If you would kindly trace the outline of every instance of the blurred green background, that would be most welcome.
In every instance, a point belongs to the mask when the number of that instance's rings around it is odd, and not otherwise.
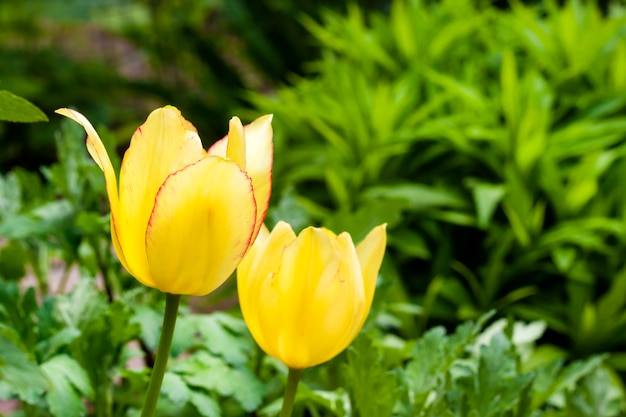
[[[611,351],[611,363],[617,370],[626,370],[626,60],[626,7],[622,1],[565,1],[501,2],[454,0],[333,1],[155,0],[0,0],[0,87],[32,101],[50,117],[50,123],[26,124],[0,123],[0,234],[13,243],[0,248],[0,276],[19,279],[21,270],[7,260],[21,258],[36,269],[44,246],[59,250],[66,262],[83,262],[85,239],[106,235],[106,225],[97,219],[107,214],[101,178],[75,144],[60,137],[61,121],[52,110],[70,105],[85,114],[121,156],[132,133],[153,108],[172,103],[197,127],[207,147],[226,133],[228,119],[236,113],[247,122],[262,114],[273,112],[276,148],[273,195],[268,224],[284,218],[298,228],[311,224],[350,231],[357,242],[376,224],[389,223],[389,246],[374,306],[376,326],[405,338],[415,337],[434,324],[452,326],[496,308],[498,315],[546,322],[548,330],[543,340],[573,358]]]

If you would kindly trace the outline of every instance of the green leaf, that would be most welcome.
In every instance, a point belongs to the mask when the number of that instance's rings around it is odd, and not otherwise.
[[[38,309],[38,305],[34,288],[31,287],[22,293],[17,283],[0,280],[0,320],[12,327],[19,334],[21,342],[28,348],[32,348],[36,339],[36,314]]]
[[[21,207],[22,199],[22,192],[18,176],[13,172],[11,172],[5,176],[0,175],[0,219],[5,218],[18,213]]]
[[[37,345],[37,351],[40,357],[44,360],[48,359],[58,352],[61,348],[70,344],[82,334],[77,328],[71,327],[65,327],[50,337],[41,341]]]
[[[201,315],[200,314],[184,316],[180,318],[175,331],[171,354],[175,356],[194,346],[201,346],[213,353],[222,357],[229,363],[235,365],[241,365],[246,364],[251,354],[253,343],[244,321],[227,314],[219,312],[215,312],[211,314]]]
[[[385,417],[390,416],[393,408],[399,396],[399,389],[396,376],[383,367],[379,350],[373,344],[373,340],[365,334],[361,334],[352,344],[348,350],[347,357],[347,362],[343,367],[343,372],[350,395],[352,404],[357,416],[368,417]]]
[[[306,384],[300,383],[299,385],[294,404],[297,407],[303,403],[308,406],[316,405],[331,412],[333,416],[340,417],[347,417],[351,415],[351,405],[347,392],[342,388],[333,391],[311,390]],[[279,398],[263,408],[259,411],[259,415],[264,416],[278,416],[282,407],[283,399]]]
[[[0,121],[19,122],[24,122],[26,123],[48,121],[48,119],[42,111],[34,105],[25,99],[11,93],[11,92],[4,90],[0,90]]]
[[[461,197],[452,191],[448,189],[437,188],[422,184],[413,183],[411,184],[399,184],[373,187],[367,190],[364,194],[365,198],[373,200],[381,199],[394,200],[405,202],[410,210],[415,211],[421,211],[432,208],[441,207],[462,208],[466,206],[467,202]]]
[[[395,227],[401,220],[404,203],[397,201],[370,201],[368,200],[359,206],[356,211],[339,210],[324,219],[323,225],[329,229],[339,233],[345,231],[350,233],[355,244],[357,244],[375,227],[386,222],[389,229]]]
[[[206,352],[200,351],[195,354],[177,363],[173,370],[179,373],[187,384],[194,387],[202,388],[210,392],[214,392],[226,397],[231,397],[237,401],[245,411],[250,412],[258,408],[265,394],[265,387],[251,372],[244,368],[240,369],[232,368],[222,361]]]
[[[10,281],[18,280],[24,277],[26,273],[26,269],[25,267],[28,261],[26,251],[23,245],[17,241],[9,241],[9,243],[3,247],[0,248],[0,277]]]
[[[492,184],[481,182],[473,182],[471,185],[476,211],[477,226],[483,228],[488,227],[494,213],[506,192],[505,186],[501,184]]]
[[[392,234],[390,234],[388,238],[389,245],[396,248],[404,254],[418,258],[427,260],[431,258],[431,252],[427,244],[422,235],[413,231],[405,229],[398,230],[394,230]]]
[[[140,325],[141,331],[141,338],[152,351],[157,349],[162,323],[162,315],[153,308],[143,305],[138,305],[134,307],[134,313],[131,322]],[[178,323],[177,329],[181,328],[181,322],[185,322],[181,319]]]
[[[461,375],[454,383],[458,390],[446,393],[457,410],[473,411],[476,416],[487,417],[500,416],[503,410],[512,410],[522,402],[527,400],[529,388],[533,378],[532,374],[519,374],[516,369],[516,360],[511,354],[511,345],[508,339],[501,333],[497,333],[491,340],[489,344],[480,347],[480,357],[477,368],[459,364],[460,368],[456,371]]]
[[[18,335],[10,329],[4,328],[0,325],[0,379],[8,384],[21,400],[31,404],[35,403],[40,396],[51,387],[50,381],[35,362],[30,359],[28,354],[17,344]]]
[[[57,417],[61,417],[65,416],[69,417],[85,415],[85,406],[82,399],[84,396],[89,399],[93,398],[94,393],[88,376],[84,369],[73,359],[66,355],[57,355],[41,365],[42,369],[52,383],[53,387],[46,395],[46,400],[50,408],[50,412]]]
[[[579,390],[568,392],[567,399],[567,409],[569,415],[594,416],[612,417],[623,415],[624,403],[623,393],[616,386],[611,383],[611,376],[607,370],[603,368],[599,368],[587,375],[582,379]]]
[[[191,392],[184,380],[178,374],[171,372],[166,372],[163,379],[161,391],[161,394],[166,396],[173,402],[182,406],[190,400]]]
[[[200,415],[204,417],[221,417],[220,407],[216,400],[210,396],[200,391],[190,390],[190,401],[194,406]]]
[[[317,390],[311,390],[305,385],[303,388],[298,390],[296,402],[310,402],[317,404],[330,411],[337,417],[347,417],[351,415],[351,406],[347,392],[342,388],[331,391]]]

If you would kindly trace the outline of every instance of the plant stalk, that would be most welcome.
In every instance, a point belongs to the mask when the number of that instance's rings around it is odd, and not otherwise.
[[[142,412],[141,417],[152,417],[155,412],[168,359],[173,335],[176,322],[178,309],[181,296],[176,294],[166,294],[166,303],[161,333],[155,361]]]
[[[282,409],[280,417],[291,417],[296,394],[302,371],[302,369],[295,369],[289,368],[287,383],[284,396]]]

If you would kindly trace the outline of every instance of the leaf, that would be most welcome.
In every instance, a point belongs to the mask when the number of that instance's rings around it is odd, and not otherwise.
[[[5,246],[0,248],[0,277],[1,277],[9,281],[13,281],[18,280],[24,277],[26,273],[26,269],[25,266],[28,261],[26,251],[21,243],[17,241],[10,241]]]
[[[351,404],[347,392],[342,388],[332,391],[312,390],[307,386],[300,382],[294,404],[297,405],[301,403],[310,404],[316,404],[333,413],[334,416],[341,417],[347,417],[351,415]],[[268,405],[258,412],[260,416],[278,416],[282,407],[283,399],[279,398]]]
[[[403,229],[398,230],[394,230],[392,234],[389,235],[389,245],[398,249],[401,253],[421,259],[427,260],[431,258],[431,252],[427,244],[422,235],[414,231]]]
[[[73,219],[74,212],[69,202],[65,200],[59,200],[46,203],[24,214],[18,214],[10,216],[0,222],[0,235],[10,239],[21,239],[36,236],[43,236],[66,229],[66,227]]]
[[[365,198],[373,200],[381,199],[394,200],[405,202],[410,210],[415,211],[421,211],[433,208],[440,207],[462,208],[466,206],[467,202],[461,197],[449,189],[437,188],[423,184],[413,183],[387,185],[369,188],[364,194]]]
[[[20,347],[16,344],[18,336],[15,332],[7,328],[3,328],[0,324],[0,380],[9,384],[11,388],[21,400],[31,404],[35,403],[40,395],[51,387],[50,381],[35,362],[30,359],[28,354]]]
[[[401,220],[404,203],[397,201],[372,201],[368,200],[359,206],[356,211],[338,210],[324,219],[324,226],[338,233],[345,231],[350,233],[355,244],[359,242],[375,227],[386,222],[389,229],[395,227]]]
[[[343,372],[350,395],[352,404],[357,416],[368,417],[385,417],[390,416],[393,408],[399,396],[399,388],[395,375],[383,367],[380,353],[373,343],[372,338],[365,334],[361,334],[352,344],[348,350],[347,357],[347,363],[343,365]]]
[[[503,112],[509,125],[512,127],[512,130],[517,128],[520,108],[519,110],[520,101],[518,83],[518,78],[515,55],[510,49],[505,49],[502,54],[502,59],[500,76],[500,80],[502,91],[502,104]]]
[[[36,315],[38,306],[34,288],[31,287],[22,293],[17,283],[0,280],[0,320],[12,327],[19,335],[21,343],[30,349],[35,342],[36,338]]]
[[[285,221],[291,225],[294,231],[298,232],[307,226],[312,223],[311,217],[305,207],[302,206],[297,199],[295,190],[293,186],[289,186],[283,191],[277,202],[268,213],[266,223],[271,230],[280,220]]]
[[[81,366],[73,359],[66,355],[58,355],[41,365],[42,369],[52,383],[53,387],[46,395],[46,401],[50,408],[50,412],[57,417],[66,417],[81,416],[85,415],[86,409],[81,397],[85,396],[90,400],[94,395],[89,378]]]
[[[198,391],[190,390],[190,401],[195,407],[200,415],[204,417],[221,417],[221,413],[219,404],[210,396],[202,392]]]
[[[594,416],[612,417],[622,415],[624,406],[624,399],[621,391],[611,383],[611,376],[607,370],[603,368],[599,368],[587,375],[582,379],[579,390],[569,392],[567,396],[567,406],[570,415]]]
[[[447,337],[444,327],[436,327],[425,333],[416,343],[409,362],[405,370],[405,374],[410,395],[409,400],[416,412],[435,406],[444,399],[446,382],[450,371],[455,361],[473,341],[480,330],[483,323],[489,315],[485,316],[475,324],[468,322],[458,326],[454,334]]]
[[[0,175],[0,219],[5,218],[18,213],[21,207],[22,199],[22,191],[18,177],[13,171],[4,176]]]
[[[0,90],[0,121],[19,122],[23,122],[27,123],[48,121],[48,119],[42,111],[34,105],[25,99],[5,90]]]
[[[486,228],[488,227],[494,213],[506,192],[505,186],[501,184],[493,184],[482,182],[473,182],[471,185],[472,193],[476,209],[477,226],[481,228]]]
[[[138,305],[133,308],[134,312],[130,322],[140,325],[141,331],[141,338],[151,350],[155,350],[157,349],[162,323],[162,316],[154,309],[148,306],[142,305]],[[177,328],[178,328],[182,325],[179,320]]]
[[[187,384],[194,387],[202,388],[210,392],[214,392],[226,397],[233,397],[245,411],[250,412],[258,408],[265,394],[265,387],[251,372],[244,368],[238,369],[230,367],[220,359],[205,352],[200,351],[195,354],[177,363],[173,371],[178,372]]]
[[[474,415],[484,417],[491,417],[500,416],[504,410],[511,410],[524,401],[533,378],[531,374],[519,374],[516,370],[516,362],[510,351],[511,344],[501,332],[493,336],[489,345],[481,346],[479,359],[477,367],[469,366],[464,367],[458,378],[454,381],[453,386],[458,389],[448,391],[447,396],[455,409],[459,411],[464,410],[469,411],[468,415]]]
[[[38,343],[36,348],[39,355],[44,361],[58,352],[60,348],[70,344],[82,334],[77,328],[71,327],[65,327],[49,338],[43,340]]]
[[[173,402],[182,406],[190,400],[191,392],[184,380],[178,374],[171,372],[166,372],[163,379],[161,391],[161,394],[166,396]]]
[[[247,362],[250,357],[254,342],[250,336],[245,322],[241,319],[225,313],[217,312],[209,316],[215,324],[213,326],[209,325],[205,330],[205,340],[210,351],[223,357],[229,363],[233,365],[242,365]],[[216,342],[215,336],[219,336]]]
[[[319,405],[331,411],[336,417],[349,417],[351,414],[351,407],[348,395],[344,389],[340,388],[333,391],[311,390],[304,386],[303,389],[298,391],[296,402],[309,401]]]

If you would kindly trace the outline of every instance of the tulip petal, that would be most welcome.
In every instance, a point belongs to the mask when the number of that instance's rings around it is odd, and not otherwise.
[[[252,179],[253,183],[255,197],[257,204],[257,218],[253,240],[255,239],[265,218],[271,193],[272,166],[273,160],[273,133],[271,123],[272,119],[272,115],[266,115],[257,119],[248,125],[244,126],[245,138],[245,156],[246,166],[245,170]],[[225,137],[209,148],[208,153],[212,155],[216,155],[226,157],[229,137]]]
[[[107,193],[111,211],[111,230],[112,240],[118,257],[123,266],[132,274],[122,249],[119,243],[119,235],[120,231],[116,230],[116,219],[120,214],[116,175],[107,153],[106,149],[95,129],[85,116],[74,110],[67,108],[59,108],[55,112],[71,119],[81,125],[85,130],[87,134],[87,139],[86,143],[89,154],[104,173]]]
[[[259,321],[259,314],[260,308],[256,308],[256,301],[263,286],[272,281],[271,277],[280,267],[283,250],[295,240],[296,236],[289,224],[281,221],[275,227],[271,233],[263,225],[257,238],[237,268],[237,274],[238,292],[242,313],[251,332],[260,345],[264,347],[268,345],[265,341],[261,325]],[[271,304],[268,299],[262,301],[267,304]]]
[[[256,209],[251,179],[232,161],[217,157],[207,157],[169,176],[158,191],[146,234],[146,248],[150,272],[155,287],[164,292],[178,294],[205,295],[221,285],[232,273],[250,245],[256,217]]]
[[[372,301],[368,302],[362,270],[356,249],[349,233],[345,232],[338,235],[337,242],[340,248],[342,260],[342,269],[341,274],[348,283],[349,290],[355,296],[353,301],[354,309],[349,326],[344,329],[343,338],[338,337],[338,346],[341,346],[337,352],[338,353],[347,347],[357,335],[361,328],[363,323],[369,312]]]
[[[178,109],[170,106],[152,111],[145,123],[136,130],[123,159],[120,176],[120,206],[122,210],[118,227],[125,232],[119,237],[121,246],[134,276],[146,285],[155,286],[157,282],[150,278],[150,269],[146,255],[145,240],[148,221],[153,209],[156,193],[169,175],[199,160],[205,156],[200,139],[192,125],[184,119]]]
[[[302,324],[308,331],[306,345],[309,352],[307,361],[300,364],[300,367],[310,367],[327,361],[334,357],[346,348],[356,336],[362,327],[358,324],[362,317],[366,316],[364,291],[359,262],[356,253],[351,237],[348,233],[343,233],[330,241],[339,255],[340,262],[337,274],[326,281],[322,279],[317,283],[317,288],[309,295],[310,305]]]
[[[281,256],[283,249],[293,242],[297,238],[291,227],[287,222],[279,221],[271,233],[263,226],[256,240],[238,267],[238,275],[240,275],[241,286],[244,293],[251,285],[255,285],[251,281],[260,277],[264,277],[278,270],[280,266]]]
[[[239,118],[233,117],[229,123],[228,141],[227,144],[226,157],[236,162],[240,169],[245,171],[246,165],[246,148],[244,128]]]
[[[364,240],[360,242],[356,249],[363,277],[367,310],[369,311],[373,298],[376,285],[376,279],[384,256],[386,245],[386,223],[376,227],[366,236]],[[364,316],[363,322],[366,320]]]
[[[319,287],[326,285],[331,292],[336,290],[336,285],[340,284],[338,277],[341,262],[340,254],[333,245],[328,235],[320,229],[309,227],[301,232],[295,241],[284,249],[281,267],[275,277],[274,284],[279,300],[276,307],[267,310],[274,317],[269,317],[275,323],[278,330],[275,341],[277,357],[291,367],[298,368],[306,367],[317,360],[319,354],[312,345],[314,340],[319,339],[319,334],[327,334],[318,330],[320,327],[335,326],[329,322],[343,319],[335,316],[329,321],[327,316],[316,316],[324,307],[320,306],[317,299],[313,296]],[[260,319],[266,324],[272,321]],[[328,303],[320,302],[328,307]],[[344,308],[339,304],[338,308]]]

